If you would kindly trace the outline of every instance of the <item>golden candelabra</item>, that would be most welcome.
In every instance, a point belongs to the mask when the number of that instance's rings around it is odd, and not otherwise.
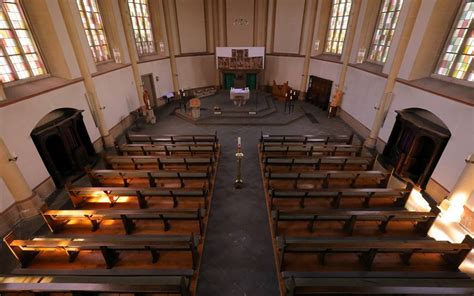
[[[238,189],[242,188],[243,184],[243,181],[241,175],[241,162],[244,155],[241,150],[241,139],[242,138],[238,137],[238,142],[236,155],[237,161],[237,175],[234,186],[237,190]]]

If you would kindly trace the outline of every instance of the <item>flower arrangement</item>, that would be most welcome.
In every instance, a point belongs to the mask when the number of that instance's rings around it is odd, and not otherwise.
[[[191,108],[200,108],[201,104],[201,103],[200,99],[196,98],[194,98],[190,100],[189,103]]]

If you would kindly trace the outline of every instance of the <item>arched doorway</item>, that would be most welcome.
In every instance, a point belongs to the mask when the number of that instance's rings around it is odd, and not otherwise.
[[[83,111],[70,108],[60,108],[49,113],[41,119],[33,130],[31,136],[42,159],[56,186],[61,189],[67,181],[76,179],[83,175],[85,166],[94,163],[97,159],[96,153],[90,139],[83,121],[82,114]]]
[[[382,163],[389,167],[393,167],[396,174],[409,180],[424,190],[432,174],[451,135],[447,126],[435,115],[428,110],[417,108],[410,108],[397,111],[397,118],[388,141],[381,158]]]

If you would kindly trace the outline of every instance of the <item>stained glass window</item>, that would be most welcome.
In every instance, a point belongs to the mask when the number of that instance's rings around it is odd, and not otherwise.
[[[468,81],[474,81],[474,65],[473,61],[474,51],[474,33],[473,29],[474,7],[474,0],[469,0],[464,2],[452,32],[448,40],[444,51],[440,59],[436,73],[443,76],[447,76]]]
[[[29,30],[21,7],[17,0],[1,0],[0,21],[0,80],[4,83],[41,75],[46,74],[46,70],[37,49],[31,34]]]
[[[142,55],[150,54],[155,52],[155,45],[153,39],[152,29],[150,17],[147,0],[128,0],[128,2],[132,24],[133,31],[138,53]]]
[[[349,18],[351,7],[351,0],[333,0],[332,5],[329,26],[326,39],[325,50],[323,50],[327,53],[335,54],[339,55],[342,54],[342,51],[347,30]]]
[[[379,14],[378,23],[374,33],[368,58],[368,60],[379,63],[385,63],[388,53],[394,32],[396,27],[400,12],[402,6],[403,0],[383,0],[382,6]]]
[[[106,61],[111,59],[110,53],[107,40],[104,29],[98,5],[97,0],[77,0],[77,3],[80,13],[84,29],[86,33],[87,39],[94,58],[95,62],[101,62]]]

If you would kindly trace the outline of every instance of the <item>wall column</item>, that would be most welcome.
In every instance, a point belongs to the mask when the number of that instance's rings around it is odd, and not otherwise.
[[[153,110],[147,110],[143,95],[143,88],[138,66],[138,55],[132,34],[133,31],[129,11],[128,6],[126,1],[119,1],[119,6],[122,19],[123,28],[128,49],[132,71],[137,93],[139,101],[141,108],[145,111],[146,117],[146,122],[151,123],[156,123],[156,118]]]
[[[179,84],[177,68],[176,62],[174,42],[174,38],[177,38],[177,36],[174,36],[174,31],[171,27],[171,20],[169,15],[170,11],[170,5],[169,0],[162,0],[163,5],[166,31],[169,52],[170,62],[174,92],[179,92]]]
[[[102,137],[103,143],[105,147],[113,147],[114,143],[114,139],[110,134],[106,125],[102,109],[88,65],[86,56],[81,45],[79,34],[75,21],[75,18],[73,14],[73,9],[77,9],[76,2],[70,1],[58,1],[68,33],[70,37],[73,48],[80,70],[88,96],[93,106],[93,112],[96,116],[99,131]]]
[[[361,0],[357,0],[353,2],[351,11],[350,16],[346,38],[348,38],[345,41],[346,43],[343,50],[342,63],[341,71],[339,76],[338,89],[341,93],[344,93],[344,89],[346,76],[348,68],[349,61],[353,47],[355,34],[361,7]]]
[[[465,167],[462,172],[448,198],[443,201],[440,206],[445,212],[443,215],[443,218],[452,222],[460,222],[463,211],[463,207],[466,203],[471,195],[474,191],[474,154],[470,154],[465,161],[466,163]]]
[[[16,203],[20,203],[21,216],[24,218],[36,215],[37,214],[36,210],[41,204],[41,202],[38,195],[31,190],[24,177],[17,165],[15,160],[9,160],[13,157],[6,146],[3,140],[0,137],[0,176],[4,181],[10,192],[15,200]]]
[[[299,99],[304,100],[303,94],[306,90],[306,87],[308,79],[308,74],[313,42],[313,38],[315,26],[316,12],[317,4],[317,0],[313,0],[310,4],[310,18],[309,25],[308,38],[306,46],[304,64],[301,83],[300,86],[300,95]]]
[[[399,26],[403,26],[397,47],[394,56],[393,61],[382,96],[381,97],[373,124],[369,135],[364,144],[366,147],[371,149],[375,148],[378,136],[386,115],[391,103],[393,94],[392,94],[395,84],[405,53],[416,19],[420,6],[422,0],[413,0],[405,3],[408,7],[404,7],[407,11],[406,19],[404,23],[400,23]]]

